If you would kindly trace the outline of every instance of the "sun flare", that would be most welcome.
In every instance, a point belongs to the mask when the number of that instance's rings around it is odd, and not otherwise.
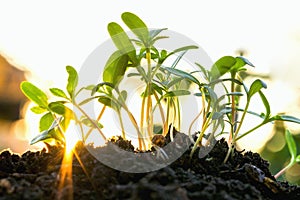
[[[66,146],[65,153],[66,155],[70,154],[79,140],[79,139],[76,133],[76,126],[74,122],[72,121],[71,121],[69,126],[66,132],[65,133]]]

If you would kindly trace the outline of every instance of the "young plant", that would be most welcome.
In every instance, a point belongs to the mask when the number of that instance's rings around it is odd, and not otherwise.
[[[285,167],[281,170],[274,176],[276,179],[280,177],[283,174],[296,163],[300,163],[300,154],[297,155],[297,147],[294,139],[292,135],[289,130],[286,130],[285,134],[285,138],[291,158],[287,166]]]
[[[229,137],[228,141],[229,145],[229,150],[224,160],[225,163],[228,160],[237,141],[242,138],[251,133],[255,130],[268,123],[277,120],[293,122],[300,124],[300,119],[286,115],[278,115],[272,116],[270,106],[268,101],[262,90],[267,88],[266,84],[261,80],[259,78],[252,82],[249,89],[244,82],[244,81],[239,75],[239,73],[246,70],[245,65],[248,65],[254,67],[254,65],[245,58],[241,57],[224,56],[214,63],[210,70],[205,70],[200,64],[199,66],[204,74],[208,82],[206,85],[207,91],[205,95],[202,91],[202,101],[207,103],[206,110],[210,110],[209,114],[206,113],[203,117],[205,122],[211,123],[215,120],[219,120],[217,124],[222,124],[222,133],[224,133],[224,122],[229,123]],[[245,132],[241,133],[241,128],[244,123],[244,119],[247,114],[252,114],[258,116],[263,120],[258,124]],[[252,99],[255,94],[258,94],[265,108],[265,112],[260,114],[254,112],[249,110],[249,106]],[[226,94],[218,98],[213,91],[215,86],[220,83],[223,85]],[[191,153],[191,157],[196,147],[200,144],[204,133],[200,131],[200,135],[195,144]],[[246,104],[244,108],[240,108],[240,99],[245,95]],[[218,106],[224,99],[227,100],[224,104]],[[211,104],[212,99],[218,104]],[[227,75],[230,77],[222,78]],[[230,82],[229,86],[225,83]]]
[[[96,128],[104,139],[106,139],[105,135],[101,132],[102,125],[98,122],[90,117],[81,107],[91,99],[87,99],[79,103],[76,102],[76,96],[83,90],[89,88],[82,88],[77,91],[78,75],[75,69],[71,66],[67,66],[66,69],[68,73],[68,82],[66,87],[67,95],[62,89],[56,88],[50,88],[49,91],[60,100],[49,102],[49,99],[45,93],[37,87],[31,83],[26,81],[21,83],[21,90],[30,100],[37,105],[30,110],[37,114],[42,114],[44,115],[40,118],[39,127],[41,134],[32,139],[31,144],[33,144],[42,141],[48,143],[55,143],[64,147],[66,142],[65,139],[64,134],[66,131],[71,120],[73,120],[80,125],[82,133],[82,138],[83,142],[88,138],[83,131],[82,127],[83,125],[87,126],[91,128]],[[82,116],[77,116],[73,109],[69,109],[72,107],[76,107],[82,114]]]
[[[32,140],[32,143],[41,141],[48,142],[48,139],[54,139],[64,146],[64,134],[70,121],[73,120],[79,125],[84,143],[89,136],[92,129],[97,129],[103,139],[107,139],[102,131],[103,126],[99,123],[106,109],[109,108],[116,112],[121,126],[122,137],[126,138],[126,132],[123,121],[122,110],[126,113],[137,132],[140,150],[149,148],[146,144],[145,137],[148,136],[148,143],[150,143],[154,133],[154,111],[158,109],[162,120],[161,131],[163,135],[167,134],[169,124],[173,124],[176,128],[180,128],[180,109],[179,96],[187,95],[191,94],[188,90],[192,82],[198,82],[197,79],[190,81],[191,75],[175,68],[186,51],[198,48],[197,46],[184,46],[169,52],[166,50],[158,50],[155,46],[155,42],[159,40],[169,38],[165,36],[160,36],[160,33],[167,29],[156,29],[150,30],[140,18],[130,12],[126,12],[121,15],[123,21],[135,36],[135,38],[130,38],[120,25],[114,22],[108,23],[108,31],[114,44],[117,49],[110,56],[105,64],[102,76],[103,82],[78,89],[77,87],[79,78],[75,69],[71,66],[67,66],[67,71],[69,75],[66,89],[68,93],[66,94],[62,89],[56,88],[51,88],[50,92],[60,100],[49,103],[47,95],[31,83],[25,82],[21,84],[21,88],[24,94],[37,105],[31,110],[38,114],[47,113],[40,119],[40,128],[41,134]],[[134,115],[127,104],[127,97],[128,91],[126,89],[120,89],[122,85],[122,80],[126,78],[132,79],[137,76],[144,84],[144,91],[140,94],[141,98],[140,123],[136,119],[136,115]],[[96,100],[103,106],[96,120],[92,119],[83,108],[84,105]],[[78,102],[77,97],[83,90],[91,90],[91,96]],[[175,61],[169,66],[165,66],[165,62],[168,58],[176,56]],[[89,130],[85,131],[83,126],[88,126]],[[74,111],[76,109],[80,114]]]
[[[97,92],[104,96],[105,100],[104,102],[103,97],[99,98],[99,102],[114,109],[118,114],[121,124],[122,122],[121,109],[123,109],[128,115],[137,132],[139,143],[139,148],[143,149],[147,148],[143,139],[148,136],[150,142],[153,136],[154,118],[154,112],[158,107],[162,122],[162,132],[165,136],[169,124],[177,122],[177,128],[180,128],[180,110],[178,96],[186,95],[190,94],[187,88],[181,88],[182,82],[187,81],[182,78],[176,78],[166,71],[168,67],[163,66],[166,59],[175,54],[181,53],[177,58],[170,68],[174,70],[182,56],[187,50],[199,48],[195,46],[187,46],[176,49],[170,53],[165,50],[160,51],[154,47],[155,42],[161,39],[165,39],[168,37],[158,35],[166,29],[158,29],[150,30],[140,18],[130,12],[126,12],[121,15],[123,21],[137,38],[130,38],[120,25],[114,22],[108,24],[108,31],[117,49],[110,57],[107,62],[103,72],[103,82],[99,84],[95,87],[93,95]],[[125,97],[121,93],[126,94],[125,90],[119,92],[119,86],[124,78],[127,70],[131,71],[126,78],[139,77],[144,85],[144,90],[141,94],[140,122],[138,123],[135,116],[130,111],[126,103],[126,98],[118,98],[114,97],[115,93],[120,97]],[[163,109],[162,100],[166,100],[167,104],[166,109]],[[122,127],[123,137],[125,137],[125,132]],[[146,125],[146,131],[143,129]],[[146,63],[144,67],[144,62]]]

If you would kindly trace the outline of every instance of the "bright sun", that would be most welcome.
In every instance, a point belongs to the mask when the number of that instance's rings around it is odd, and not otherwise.
[[[72,121],[71,121],[69,126],[66,132],[65,131],[66,147],[66,154],[70,154],[70,153],[73,149],[76,144],[79,140],[78,135],[76,133],[76,126],[74,122]]]

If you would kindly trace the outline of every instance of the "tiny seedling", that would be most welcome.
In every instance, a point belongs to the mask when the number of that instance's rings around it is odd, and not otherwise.
[[[50,91],[58,100],[50,102],[47,94],[31,83],[26,81],[21,84],[21,90],[36,106],[30,109],[37,114],[42,114],[39,124],[40,134],[32,140],[31,144],[38,142],[54,142],[59,145],[65,146],[65,139],[64,134],[71,120],[78,124],[81,134],[81,138],[84,143],[90,135],[92,130],[96,129],[104,140],[106,140],[105,134],[102,130],[105,125],[100,122],[104,112],[109,109],[117,114],[121,129],[120,133],[125,140],[127,135],[124,122],[124,116],[128,118],[136,130],[140,150],[146,150],[151,148],[152,140],[156,134],[167,135],[169,124],[180,130],[181,123],[181,107],[180,96],[195,95],[203,107],[190,123],[189,134],[193,144],[190,156],[192,158],[196,149],[203,146],[209,146],[218,135],[228,133],[229,151],[224,159],[226,163],[232,153],[237,141],[264,125],[277,120],[293,122],[300,124],[300,119],[286,115],[272,115],[268,100],[262,91],[268,87],[262,80],[256,79],[248,87],[240,73],[247,70],[246,66],[255,67],[250,61],[243,57],[224,56],[215,62],[209,70],[198,63],[194,63],[200,68],[195,71],[189,72],[179,69],[179,63],[186,52],[199,47],[192,45],[177,48],[173,51],[156,48],[157,41],[169,38],[161,34],[167,29],[149,29],[145,23],[133,13],[125,12],[121,17],[126,26],[131,32],[132,37],[116,22],[109,23],[107,28],[116,49],[109,57],[104,67],[101,82],[93,85],[78,88],[79,75],[73,67],[67,65],[68,80],[65,90],[58,88],[51,88]],[[128,88],[122,88],[122,83],[125,79],[140,80],[143,87],[139,95],[141,102],[140,110],[136,114],[132,111],[127,100]],[[286,138],[291,156],[290,164],[278,173],[277,177],[294,164],[300,161],[300,155],[296,156],[297,151],[295,143],[291,135],[287,131]],[[260,117],[263,121],[243,133],[241,128],[245,122],[245,117],[248,113]],[[96,101],[103,107],[99,111],[99,116],[95,120],[85,111],[83,106]],[[254,95],[259,95],[261,101],[265,108],[265,112],[259,113],[248,110]],[[201,117],[203,123],[197,128],[200,132],[195,142],[193,138],[192,128]],[[89,91],[91,95],[78,102],[77,96],[84,91]],[[226,93],[221,96],[217,96],[216,87],[221,85]],[[154,112],[158,112],[161,123],[156,125]],[[204,80],[195,76],[196,71],[203,74]],[[241,107],[240,101],[243,97],[246,101],[245,107]],[[176,58],[170,65],[170,58]],[[199,90],[195,92],[191,88],[196,88]],[[80,112],[74,112],[72,108],[76,109]],[[207,143],[203,142],[205,137]],[[161,130],[156,133],[156,129]]]
[[[296,163],[300,163],[300,154],[297,155],[297,147],[294,139],[292,135],[289,130],[286,130],[285,134],[285,138],[291,158],[287,166],[285,167],[281,170],[274,176],[276,179],[280,177],[283,174]]]

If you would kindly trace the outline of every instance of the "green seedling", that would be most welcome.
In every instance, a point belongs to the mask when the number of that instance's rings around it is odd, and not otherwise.
[[[40,123],[40,127],[41,134],[32,140],[32,144],[41,141],[47,142],[50,138],[64,145],[64,134],[70,121],[73,120],[79,125],[84,142],[90,135],[92,129],[97,129],[101,136],[106,139],[105,135],[102,131],[103,126],[100,122],[104,112],[108,109],[111,109],[117,113],[121,127],[122,138],[126,138],[126,132],[123,118],[122,111],[126,113],[137,132],[140,149],[148,149],[146,142],[150,143],[154,134],[154,127],[162,127],[160,133],[164,135],[168,132],[168,126],[171,124],[178,129],[180,129],[180,107],[179,96],[190,95],[189,88],[193,82],[198,82],[198,80],[187,73],[181,71],[176,68],[182,57],[188,50],[192,50],[199,47],[193,45],[181,47],[172,51],[163,50],[159,50],[155,47],[155,43],[159,40],[169,38],[166,36],[160,35],[166,28],[150,30],[142,20],[132,13],[126,12],[122,14],[122,20],[134,35],[134,38],[130,38],[123,28],[118,23],[114,22],[109,23],[107,28],[116,49],[111,55],[105,64],[102,76],[103,82],[77,89],[79,76],[73,67],[68,66],[67,71],[69,75],[66,89],[67,93],[58,88],[51,88],[50,92],[60,100],[48,103],[48,98],[45,93],[30,83],[26,82],[22,83],[21,88],[24,94],[37,105],[31,110],[38,114],[44,114],[41,118]],[[132,113],[126,101],[128,92],[126,88],[121,90],[120,85],[125,78],[132,79],[136,78],[140,79],[144,86],[144,91],[139,94],[141,99],[140,118],[139,123],[137,120],[137,113]],[[98,115],[97,119],[93,119],[83,110],[83,106],[96,100],[103,106]],[[91,96],[79,102],[76,97],[84,90],[91,90]],[[161,124],[158,126],[154,123],[154,113],[157,109],[161,117]],[[176,58],[170,66],[164,63],[170,58]],[[73,111],[71,107],[80,111],[81,117]],[[83,125],[91,128],[88,131],[84,131]],[[144,138],[148,138],[145,142]]]
[[[121,129],[122,138],[126,138],[127,134],[122,113],[129,118],[137,133],[140,151],[150,149],[152,138],[159,133],[165,136],[168,131],[169,124],[179,130],[181,123],[180,96],[189,95],[195,95],[203,107],[191,122],[188,134],[194,144],[190,153],[191,158],[198,147],[210,145],[216,136],[228,133],[229,151],[224,159],[225,163],[230,157],[237,141],[264,125],[277,120],[293,122],[300,124],[300,119],[286,115],[272,115],[270,106],[267,98],[263,92],[268,86],[261,80],[256,78],[248,87],[241,75],[242,72],[247,70],[247,66],[255,67],[250,61],[243,57],[224,56],[215,62],[208,70],[200,64],[195,64],[200,68],[192,72],[187,72],[180,69],[180,61],[187,52],[199,47],[193,45],[181,47],[170,51],[156,48],[157,41],[169,38],[161,34],[167,29],[149,29],[141,19],[133,13],[126,12],[120,17],[132,34],[128,34],[118,23],[114,22],[109,23],[107,28],[116,49],[110,56],[105,64],[100,83],[78,88],[79,75],[73,67],[67,66],[68,79],[65,91],[58,88],[51,88],[49,92],[59,100],[50,102],[48,96],[41,90],[29,82],[23,82],[20,87],[25,95],[37,105],[30,110],[41,115],[40,124],[40,134],[31,141],[32,144],[41,141],[47,142],[54,141],[60,145],[65,145],[64,133],[72,119],[79,126],[83,142],[87,140],[92,130],[96,129],[105,141],[106,138],[101,120],[106,110],[110,109],[117,114]],[[126,79],[142,82],[142,91],[138,94],[141,101],[141,107],[138,113],[134,113],[128,104],[127,97],[129,93],[128,88],[122,88],[122,82]],[[84,111],[84,105],[97,101],[103,106],[95,120]],[[245,123],[245,116],[250,114],[257,116],[263,120],[243,133],[241,128]],[[265,108],[265,112],[259,113],[248,110],[253,97],[258,95]],[[202,124],[196,128],[200,131],[195,142],[193,139],[192,127],[199,118],[202,118]],[[84,91],[88,91],[92,94],[79,102],[77,96]],[[220,85],[224,88],[225,94],[219,97],[214,89]],[[290,149],[292,157],[292,163],[299,162],[299,156],[295,156],[294,147]],[[155,123],[155,112],[159,112],[160,124]],[[204,80],[200,80],[195,74],[199,72],[203,74]],[[241,107],[240,101],[243,97],[246,102],[245,106]],[[292,141],[287,139],[289,146],[294,146]],[[170,58],[177,58],[169,64]],[[191,88],[196,88],[199,90],[195,92]]]
[[[210,136],[205,145],[209,145],[215,135],[221,135],[219,134],[229,133],[229,150],[224,160],[225,163],[228,160],[237,141],[251,133],[266,124],[278,120],[292,122],[300,124],[300,120],[296,117],[285,115],[271,115],[271,109],[268,101],[262,90],[267,88],[267,86],[262,80],[257,79],[252,82],[249,88],[246,85],[243,78],[241,78],[240,73],[247,70],[245,67],[247,65],[253,67],[255,66],[250,61],[243,57],[224,56],[215,62],[211,68],[207,70],[199,64],[198,65],[206,80],[206,83],[199,84],[200,93],[198,94],[202,99],[202,105],[204,105],[197,117],[203,116],[203,123],[199,133],[200,133],[195,143],[191,152],[191,158],[197,147],[202,146],[202,141],[205,134],[212,125]],[[245,117],[248,113],[262,118],[261,122],[247,131],[241,133],[241,127],[243,126]],[[265,112],[259,113],[261,114],[249,110],[249,106],[254,95],[259,95],[260,98],[265,108]],[[223,96],[218,97],[214,91],[214,89],[218,83],[223,86],[225,93]],[[245,98],[246,102],[246,107],[240,108],[240,98]],[[220,133],[215,133],[217,125],[221,125],[222,128]],[[228,131],[226,128],[225,123],[229,124]]]
[[[281,170],[274,176],[276,179],[280,177],[283,174],[296,163],[300,163],[300,153],[298,156],[297,153],[297,147],[294,139],[292,135],[289,130],[286,130],[285,134],[285,138],[291,158],[287,166],[285,167]]]
[[[76,96],[83,90],[88,88],[82,88],[77,91],[78,75],[75,69],[71,66],[67,66],[66,69],[69,75],[68,78],[68,82],[66,88],[67,94],[62,89],[56,88],[50,88],[49,90],[53,95],[60,99],[59,100],[50,102],[46,94],[41,90],[37,87],[31,83],[26,81],[21,83],[21,90],[30,100],[36,104],[36,106],[31,108],[34,113],[42,115],[41,119],[40,117],[39,128],[41,134],[32,139],[31,144],[33,144],[41,141],[49,143],[53,142],[59,145],[65,146],[66,141],[65,140],[64,134],[66,131],[71,120],[76,121],[81,127],[84,125],[92,128],[96,128],[104,139],[106,139],[104,135],[101,130],[102,126],[100,123],[90,117],[81,107],[83,105],[88,102],[89,99],[79,103],[76,102]],[[74,111],[70,109],[72,106],[76,107],[82,114],[82,116],[77,116]],[[87,138],[82,132],[82,139],[84,142]]]

